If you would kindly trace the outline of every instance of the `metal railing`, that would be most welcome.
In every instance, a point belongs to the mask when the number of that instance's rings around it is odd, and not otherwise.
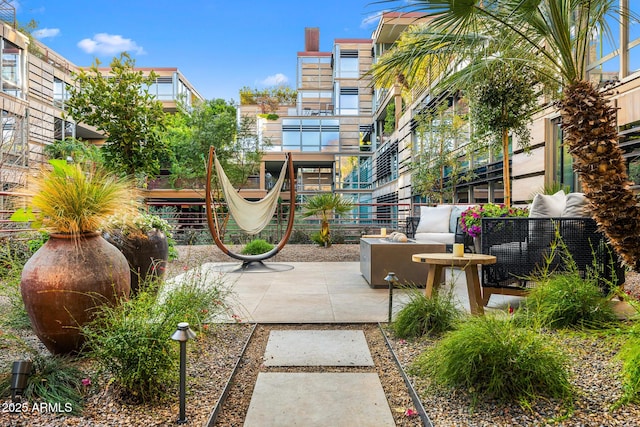
[[[355,204],[351,213],[339,217],[335,216],[329,220],[333,243],[357,243],[363,234],[377,234],[382,227],[389,231],[406,231],[406,217],[410,216],[413,209],[410,204],[384,203],[372,204]],[[145,205],[148,211],[168,221],[171,226],[173,237],[179,244],[213,244],[207,222],[204,202],[193,203],[176,202],[172,203],[156,202]],[[253,236],[247,235],[235,222],[232,217],[224,213],[224,205],[219,205],[219,219],[226,224],[221,231],[226,244],[241,244],[259,238],[275,243],[281,240],[287,227],[289,207],[289,203],[281,203],[269,224],[258,234]],[[23,194],[12,192],[0,192],[0,235],[32,231],[29,223],[18,223],[9,219],[15,210],[23,204]],[[304,206],[296,206],[295,220],[292,234],[290,238],[290,243],[310,243],[312,234],[320,232],[320,217],[303,217]]]

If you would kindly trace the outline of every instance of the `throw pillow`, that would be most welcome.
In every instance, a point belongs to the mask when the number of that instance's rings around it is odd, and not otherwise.
[[[564,217],[591,217],[587,208],[588,202],[584,194],[585,193],[569,193],[566,197],[566,205],[561,216]]]
[[[552,195],[536,194],[533,200],[529,213],[529,217],[534,218],[543,218],[560,217],[565,209],[566,201],[564,190],[561,190]]]
[[[434,207],[422,206],[420,208],[420,219],[415,233],[445,233],[449,232],[449,224],[451,212],[451,205],[442,205]]]

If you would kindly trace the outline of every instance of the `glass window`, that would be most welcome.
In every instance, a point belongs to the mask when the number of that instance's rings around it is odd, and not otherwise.
[[[556,119],[552,121],[553,135],[554,159],[554,165],[553,178],[556,183],[569,187],[570,191],[575,191],[577,187],[577,176],[574,174],[572,164],[573,164],[573,160],[566,147],[562,142],[563,135],[561,125],[560,119]]]
[[[18,97],[22,97],[22,69],[21,65],[22,61],[22,49],[7,40],[2,40],[2,61],[1,65],[2,85],[3,92]]]
[[[358,88],[341,88],[338,103],[338,115],[358,115],[358,106],[359,102],[358,93]]]

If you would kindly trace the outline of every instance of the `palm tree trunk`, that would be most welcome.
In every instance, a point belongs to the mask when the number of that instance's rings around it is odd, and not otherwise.
[[[592,214],[597,223],[623,261],[636,271],[640,271],[640,209],[636,198],[631,190],[625,161],[618,143],[615,109],[611,106],[603,94],[587,81],[580,81],[566,86],[560,105],[564,135],[564,140],[574,160],[574,170],[578,172],[584,193],[589,201]]]

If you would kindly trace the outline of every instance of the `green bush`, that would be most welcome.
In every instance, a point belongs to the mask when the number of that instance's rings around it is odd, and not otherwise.
[[[188,271],[181,282],[168,289],[162,289],[158,293],[158,282],[142,283],[139,293],[135,297],[117,307],[102,307],[95,321],[83,328],[90,356],[94,357],[101,368],[110,373],[125,395],[136,401],[158,401],[165,397],[171,384],[177,384],[178,344],[170,339],[179,322],[188,322],[195,331],[204,331],[203,325],[226,312],[225,292],[220,283],[200,269]]]
[[[540,282],[531,291],[514,315],[519,323],[541,327],[559,328],[576,326],[585,327],[600,327],[617,319],[611,306],[603,295],[595,279],[590,278],[582,279],[577,272],[551,274]]]
[[[441,288],[434,291],[432,298],[427,298],[423,290],[417,289],[412,289],[410,293],[410,300],[397,314],[392,326],[395,335],[401,338],[417,338],[426,334],[437,335],[453,329],[460,316],[460,311],[456,308],[451,289],[447,290]]]
[[[255,239],[245,245],[241,253],[247,255],[259,255],[267,252],[273,249],[275,246],[262,239]]]
[[[84,401],[83,392],[83,380],[85,376],[82,371],[75,367],[69,357],[53,355],[42,356],[34,353],[32,360],[32,371],[27,380],[27,385],[22,394],[25,399],[32,404],[40,401],[60,405],[60,409],[65,412],[78,415],[82,410]],[[3,370],[7,372],[0,381],[0,397],[7,398],[11,396],[10,383],[11,373],[11,363]]]
[[[544,396],[569,399],[572,394],[566,367],[566,358],[549,339],[528,328],[518,328],[511,320],[501,320],[488,315],[473,318],[461,324],[458,329],[448,333],[431,349],[420,355],[410,367],[410,372],[420,376],[428,376],[437,384],[445,387],[468,391],[474,399],[484,396],[491,397],[504,401],[516,401],[525,406],[537,397]]]

